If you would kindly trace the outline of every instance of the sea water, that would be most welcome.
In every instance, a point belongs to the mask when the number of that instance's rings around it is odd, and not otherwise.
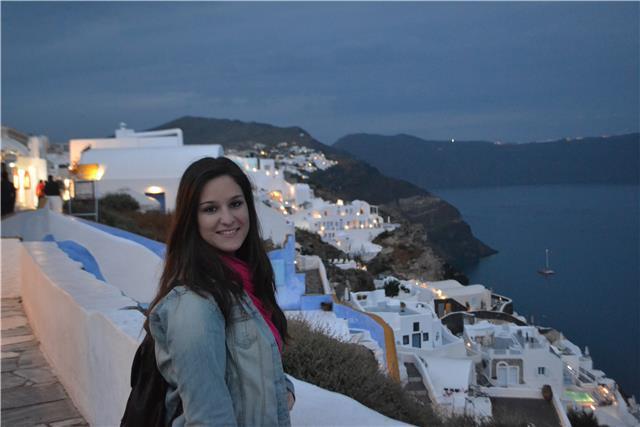
[[[625,393],[640,396],[640,186],[546,185],[472,189],[436,190],[435,194],[457,207],[478,238],[500,252],[473,265],[462,266],[472,283],[480,283],[514,300],[515,310],[537,325],[554,327],[582,349],[588,346],[595,367],[617,381]],[[537,273],[545,264],[545,249],[549,249],[550,267],[557,273],[547,278]]]

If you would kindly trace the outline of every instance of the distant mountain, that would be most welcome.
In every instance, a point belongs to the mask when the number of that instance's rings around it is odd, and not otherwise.
[[[495,251],[474,237],[469,226],[463,221],[458,210],[447,202],[432,195],[427,191],[409,182],[383,175],[379,170],[356,158],[348,152],[321,143],[300,127],[278,127],[268,124],[221,119],[186,116],[153,128],[152,130],[179,128],[183,131],[185,144],[220,144],[226,149],[248,149],[258,142],[270,147],[282,142],[286,142],[308,147],[324,153],[327,158],[338,160],[338,165],[324,171],[318,171],[311,174],[308,181],[318,196],[335,201],[338,197],[347,200],[360,199],[375,204],[379,204],[385,215],[391,215],[394,221],[419,224],[425,228],[427,244],[436,255],[446,262],[458,264],[495,253]]]
[[[183,132],[185,145],[198,144],[220,144],[227,148],[242,149],[253,148],[254,143],[261,143],[267,146],[274,146],[281,142],[288,142],[323,151],[329,146],[323,144],[311,137],[309,133],[299,127],[278,127],[268,124],[253,122],[244,122],[237,120],[184,116],[154,128],[150,130],[180,128]]]
[[[569,184],[639,184],[640,133],[619,136],[570,139],[539,143],[500,144],[483,141],[428,141],[409,135],[388,136],[365,134],[352,134],[339,139],[333,146],[348,152],[378,168],[387,175],[406,180],[424,189],[518,185]]]

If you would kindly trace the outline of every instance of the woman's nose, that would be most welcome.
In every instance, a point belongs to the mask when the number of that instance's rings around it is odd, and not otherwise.
[[[234,218],[231,212],[228,208],[224,208],[221,212],[220,220],[222,224],[231,224],[234,222]]]

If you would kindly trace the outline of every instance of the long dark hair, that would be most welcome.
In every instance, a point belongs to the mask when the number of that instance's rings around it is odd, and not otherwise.
[[[255,295],[272,314],[272,320],[284,341],[287,337],[287,323],[284,314],[276,302],[274,275],[272,267],[260,237],[260,229],[249,179],[237,164],[225,157],[216,158],[206,157],[191,164],[185,171],[180,181],[171,227],[166,244],[165,262],[157,294],[150,304],[148,312],[176,286],[183,285],[202,296],[210,295],[214,297],[224,317],[228,321],[231,308],[244,293],[240,277],[221,258],[217,250],[201,237],[198,227],[198,206],[203,188],[209,181],[221,176],[230,176],[241,189],[248,208],[249,218],[249,233],[235,256],[247,263],[252,275]],[[148,333],[148,319],[144,324]]]

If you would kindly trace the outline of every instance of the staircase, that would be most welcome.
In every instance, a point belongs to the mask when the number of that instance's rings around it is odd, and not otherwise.
[[[408,382],[405,389],[419,401],[426,404],[430,404],[431,402],[428,395],[426,387],[424,385],[422,377],[420,373],[413,363],[408,362],[403,364],[406,369],[408,377]]]
[[[305,295],[319,294],[323,294],[324,290],[322,284],[322,282],[319,270],[317,269],[309,270],[305,271]]]

